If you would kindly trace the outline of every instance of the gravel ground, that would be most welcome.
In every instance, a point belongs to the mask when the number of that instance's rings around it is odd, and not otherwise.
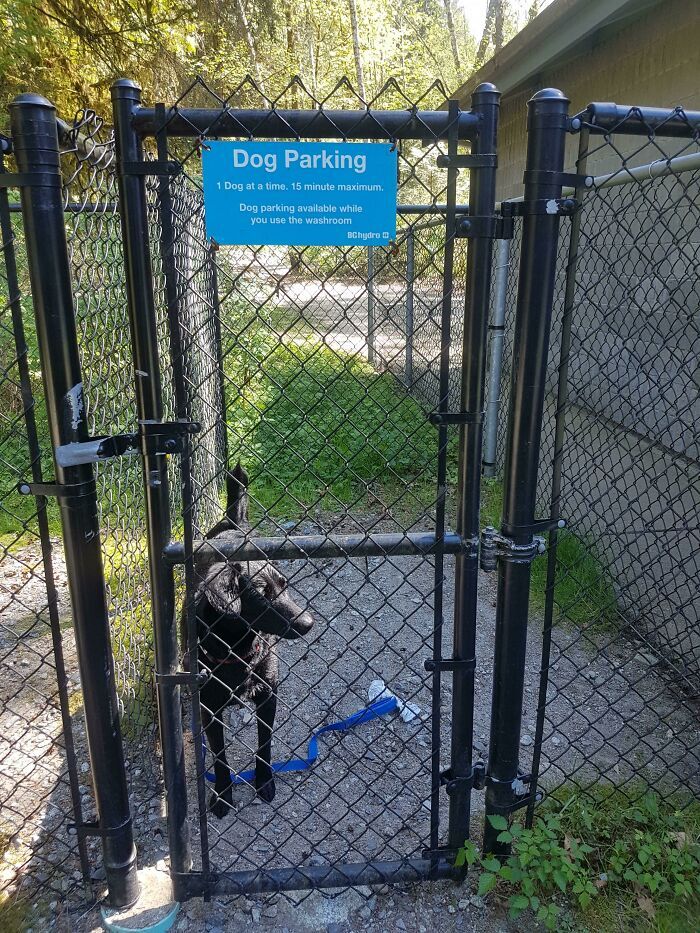
[[[420,856],[429,827],[430,691],[423,661],[430,656],[434,570],[431,558],[370,559],[288,563],[284,569],[302,602],[307,602],[317,621],[307,639],[282,644],[280,702],[272,757],[278,761],[304,752],[311,731],[365,707],[371,681],[381,678],[397,695],[418,705],[422,714],[408,723],[395,714],[321,739],[319,760],[313,770],[278,777],[276,801],[270,806],[257,803],[251,790],[243,785],[234,793],[236,812],[224,820],[208,819],[210,858],[215,870],[285,867]],[[642,767],[693,783],[698,778],[698,721],[662,680],[657,666],[635,644],[582,637],[579,631],[556,629],[543,756],[544,784],[549,787],[574,774],[583,780],[607,773],[620,782]],[[19,678],[0,682],[0,776],[11,803],[11,818],[19,829],[1,867],[6,882],[21,861],[29,859],[24,875],[48,879],[47,863],[66,858],[62,879],[47,896],[54,928],[79,931],[96,929],[97,914],[85,911],[74,877],[78,867],[62,828],[70,807],[67,787],[61,779],[61,723],[56,709],[33,709],[35,678],[49,676],[35,661],[50,652],[50,638],[31,632],[13,646],[10,662]],[[384,889],[243,898],[184,905],[176,930],[235,930],[250,922],[264,930],[482,930],[512,930],[496,905],[474,898],[472,889],[443,882]],[[133,749],[130,766],[140,866],[167,870],[165,827],[158,789],[142,780],[144,770]],[[478,617],[474,752],[486,752],[495,615],[495,579],[482,574]],[[533,620],[528,647],[522,756],[525,769],[532,750],[541,640]],[[238,770],[251,766],[256,724],[246,711],[232,711],[227,734],[230,765]],[[327,531],[348,532],[372,526],[381,531],[389,527],[381,515],[355,514],[351,522],[330,515],[318,520]],[[81,789],[88,819],[92,814],[85,737],[80,714],[74,716]],[[445,676],[442,695],[442,763],[447,765],[449,745],[450,678]],[[453,558],[445,566],[445,654],[450,654]],[[195,784],[190,780],[194,865],[200,865]],[[473,835],[478,839],[484,793],[475,792]],[[70,629],[64,631],[68,671],[76,670]],[[2,622],[19,623],[10,617],[17,605],[6,605]],[[320,529],[304,522],[292,532],[311,533]],[[191,775],[194,761],[190,736],[186,754]],[[23,612],[33,607],[27,590],[23,591]],[[80,689],[74,672],[70,690]],[[445,800],[440,825],[446,824]]]

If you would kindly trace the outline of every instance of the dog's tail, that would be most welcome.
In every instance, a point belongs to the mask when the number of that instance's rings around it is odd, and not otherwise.
[[[225,514],[226,518],[231,524],[240,528],[248,522],[248,491],[249,477],[239,461],[233,471],[227,471],[226,478],[226,505]]]

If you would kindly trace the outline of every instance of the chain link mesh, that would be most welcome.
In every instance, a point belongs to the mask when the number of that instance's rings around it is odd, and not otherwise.
[[[437,433],[406,389],[406,297],[409,283],[414,288],[413,391],[427,405],[436,403],[445,226],[427,227],[422,217],[401,216],[396,241],[389,247],[221,247],[211,252],[203,232],[200,151],[207,137],[193,141],[168,138],[168,158],[179,160],[185,172],[169,185],[177,221],[175,256],[194,248],[196,272],[172,269],[179,288],[178,319],[186,342],[210,326],[220,344],[221,384],[206,352],[185,376],[190,417],[209,424],[193,441],[193,535],[201,540],[223,516],[225,472],[240,462],[250,476],[249,534],[279,536],[435,529]],[[311,611],[316,623],[306,638],[290,641],[261,636],[262,651],[276,650],[281,671],[271,757],[275,762],[306,756],[307,743],[315,730],[367,706],[373,681],[381,681],[419,710],[413,718],[385,717],[320,740],[320,759],[311,770],[277,775],[274,805],[261,805],[249,780],[235,788],[223,820],[207,812],[204,858],[219,872],[252,870],[257,874],[276,869],[420,857],[429,840],[431,697],[423,661],[432,654],[434,569],[431,557],[276,561],[298,605]],[[206,691],[202,695],[203,714],[221,722],[228,765],[238,773],[255,765],[259,709],[250,697],[234,710],[225,665],[200,652],[199,659],[214,681],[229,691],[222,708],[208,708]],[[242,106],[325,108],[347,105],[347,84],[321,103],[295,83],[270,104],[245,83],[223,102],[198,81],[169,112],[168,120],[193,106],[210,108],[214,136],[217,116],[225,109]],[[446,146],[431,138],[421,144],[398,143],[400,201],[444,203],[446,173],[435,169],[435,159]],[[201,739],[196,735],[187,742],[193,814],[197,811],[195,774]],[[370,104],[376,110],[408,105],[392,84]],[[453,294],[457,348],[464,276]],[[430,109],[444,99],[436,88],[416,105]],[[407,275],[407,237],[414,237],[415,272]],[[248,565],[248,572],[262,580],[267,572],[264,563]],[[225,422],[227,456],[220,441],[207,446]],[[215,759],[207,746],[204,768],[212,772]],[[210,291],[213,269],[218,293]]]
[[[698,696],[700,665],[698,630],[698,379],[698,169],[668,160],[698,153],[698,139],[665,139],[662,128],[642,136],[622,136],[622,127],[605,135],[584,135],[578,171],[597,175],[595,186],[583,195],[568,322],[566,294],[570,230],[560,240],[537,497],[542,516],[551,513],[552,484],[559,460],[560,488],[552,503],[567,523],[550,554],[550,581],[545,558],[533,570],[534,612],[545,615],[543,669],[539,698],[534,684],[526,691],[525,730],[543,790],[571,786],[599,797],[620,793],[636,801],[651,787],[683,805],[698,793]],[[508,306],[502,412],[507,411],[516,285],[513,275]],[[531,639],[529,668],[534,671],[542,639]],[[503,463],[506,423],[504,414],[500,423],[499,462]],[[520,248],[517,229],[512,255]],[[560,372],[563,392],[556,397]]]
[[[20,214],[9,210],[17,206],[3,189],[0,196],[0,460],[0,925],[26,919],[39,890],[49,904],[78,891],[84,896],[83,873],[88,871],[87,850],[69,830],[69,824],[89,815],[91,803],[84,777],[78,771],[73,746],[84,747],[84,725],[76,714],[81,698],[63,555],[60,544],[57,509],[52,501],[18,494],[18,482],[51,479],[50,447]],[[0,172],[7,170],[0,155]]]

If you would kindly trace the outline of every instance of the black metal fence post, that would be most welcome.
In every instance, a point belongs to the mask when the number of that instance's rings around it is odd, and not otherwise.
[[[179,672],[179,641],[173,569],[162,556],[171,536],[168,478],[166,456],[155,453],[144,432],[141,447],[145,495],[152,611],[154,630],[157,691],[167,808],[171,874],[175,875],[190,870],[191,864],[187,818],[187,795],[182,721],[179,684],[171,678]],[[150,255],[145,177],[133,170],[133,165],[144,161],[141,140],[132,128],[131,116],[140,103],[141,89],[131,80],[121,79],[112,86],[112,94],[119,177],[120,210],[136,389],[137,411],[140,422],[161,422],[164,418],[157,327]]]
[[[368,363],[372,365],[375,363],[375,306],[376,302],[375,295],[375,258],[374,247],[368,245],[367,250],[367,355]]]
[[[405,359],[404,380],[406,387],[410,390],[413,384],[413,354],[414,332],[414,305],[415,283],[415,237],[413,225],[409,225],[407,233],[407,260],[406,273],[407,285],[405,315]]]
[[[559,230],[559,214],[540,211],[538,207],[561,197],[568,108],[568,100],[559,90],[543,89],[529,101],[527,160],[525,178],[525,201],[514,340],[514,355],[505,461],[502,536],[506,543],[498,563],[498,593],[489,757],[486,779],[486,820],[483,851],[505,855],[509,847],[497,841],[498,832],[487,819],[492,814],[508,815],[528,797],[518,793],[520,741],[531,570],[531,561],[535,550],[534,535],[537,478]]]
[[[117,699],[98,518],[95,478],[92,463],[62,467],[58,449],[89,440],[64,221],[56,114],[53,105],[36,94],[22,94],[10,105],[12,132],[18,169],[26,182],[21,188],[22,210],[49,425],[54,453],[54,464],[69,585],[98,820],[98,827],[78,827],[78,832],[93,833],[102,837],[104,866],[111,905],[119,908],[135,902],[139,894],[137,868]]]
[[[467,420],[460,428],[460,447],[458,480],[459,500],[456,531],[462,538],[472,542],[469,552],[458,555],[456,560],[454,637],[453,658],[461,663],[454,667],[451,743],[451,788],[449,812],[449,847],[460,848],[469,836],[470,798],[473,781],[473,707],[478,572],[478,545],[480,526],[480,483],[485,385],[485,365],[493,239],[488,236],[476,236],[470,240],[468,249],[460,410]],[[483,218],[493,217],[495,229],[496,149],[500,94],[493,85],[485,83],[478,86],[472,96],[472,111],[480,117],[479,135],[472,145],[472,155],[494,157],[472,171],[470,182],[469,216]]]

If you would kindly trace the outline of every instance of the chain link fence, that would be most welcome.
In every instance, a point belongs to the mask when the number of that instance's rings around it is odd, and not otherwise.
[[[698,558],[697,377],[698,341],[697,138],[674,141],[651,129],[643,136],[601,135],[585,123],[578,171],[597,175],[575,220],[562,222],[538,492],[542,516],[554,510],[568,521],[534,569],[532,599],[543,636],[530,628],[522,756],[548,792],[570,787],[595,795],[621,792],[634,801],[652,785],[682,803],[698,792]],[[219,247],[207,241],[199,154],[233,106],[264,107],[270,121],[285,107],[331,111],[352,102],[347,83],[321,102],[295,81],[272,102],[246,82],[224,101],[198,81],[164,117],[147,158],[179,162],[182,175],[147,179],[149,243],[166,418],[198,422],[182,475],[175,457],[169,467],[173,539],[204,539],[224,515],[227,476],[239,461],[249,475],[247,532],[262,537],[313,537],[322,548],[332,536],[435,532],[446,519],[434,482],[440,456],[445,458],[449,485],[456,475],[456,443],[439,450],[437,432],[425,417],[438,404],[445,248],[446,173],[435,166],[447,144],[429,135],[420,144],[398,141],[400,202],[434,210],[399,213],[396,242],[385,247]],[[387,691],[399,697],[398,711],[322,734],[314,767],[278,773],[274,806],[259,805],[251,769],[259,758],[260,706],[253,697],[216,706],[193,693],[186,747],[195,870],[248,871],[255,880],[279,870],[331,871],[343,863],[420,859],[436,833],[434,771],[448,764],[450,677],[436,691],[423,666],[438,643],[450,644],[453,573],[449,555],[352,557],[348,552],[317,559],[274,561],[297,605],[312,614],[315,624],[303,640],[259,636],[260,650],[279,659],[279,696],[272,742],[272,762],[307,758],[309,739],[326,726],[348,720]],[[0,691],[2,801],[0,891],[21,901],[42,885],[58,899],[68,898],[89,874],[95,843],[70,835],[67,824],[93,816],[81,699],[54,503],[17,495],[16,482],[52,469],[20,226],[0,199],[4,254],[0,442],[2,539]],[[62,129],[65,212],[87,403],[94,435],[134,431],[136,409],[113,137],[92,111]],[[165,854],[143,483],[138,456],[99,463],[97,475],[109,604],[137,842],[145,857]],[[221,722],[228,768],[244,776],[214,815],[200,789],[220,758],[206,742],[203,761],[199,713]],[[521,221],[517,220],[508,262],[497,464],[503,463]],[[451,291],[450,405],[458,405],[467,240],[456,242]],[[230,692],[226,665],[237,658],[235,644],[211,659],[195,650],[208,633],[198,628],[188,658]],[[196,106],[214,114],[208,131],[172,136],[167,127]],[[373,109],[408,107],[393,84],[372,101]],[[405,113],[440,106],[445,93],[437,86]],[[250,561],[246,572],[259,590],[271,572],[263,562]],[[483,751],[486,709],[477,698],[475,751]],[[195,561],[189,594],[201,596],[208,571]],[[481,614],[488,642],[490,592],[483,589]],[[488,696],[488,673],[480,667],[479,694]]]
[[[83,879],[89,874],[89,846],[70,832],[70,824],[90,816],[91,804],[88,782],[74,751],[85,747],[84,727],[77,713],[80,707],[80,690],[57,511],[52,500],[19,495],[19,482],[40,482],[51,477],[50,445],[31,303],[21,221],[6,190],[0,190],[0,399],[0,744],[0,925],[19,923],[25,916],[25,907],[41,888],[44,894],[43,911],[74,894],[84,897]],[[11,160],[0,154],[0,172],[10,171]]]
[[[185,170],[169,188],[183,226],[176,230],[176,252],[182,250],[182,227],[195,223],[192,243],[215,274],[218,292],[214,295],[181,269],[174,271],[179,295],[178,318],[189,329],[191,303],[207,293],[198,329],[210,322],[220,340],[220,385],[204,367],[186,379],[188,416],[202,422],[213,409],[227,429],[225,457],[205,480],[197,463],[208,438],[206,429],[192,438],[193,479],[212,508],[191,515],[193,538],[202,540],[223,516],[221,490],[227,472],[240,463],[250,476],[247,534],[267,537],[358,535],[435,529],[437,433],[406,389],[406,293],[414,289],[413,386],[420,385],[422,400],[436,401],[438,373],[433,354],[439,349],[445,226],[423,229],[418,215],[400,216],[396,242],[388,247],[209,247],[198,220],[202,214],[200,150],[216,135],[219,118],[246,94],[222,102],[198,82],[169,112],[157,138],[168,138],[160,158],[176,159]],[[273,762],[307,758],[309,740],[324,727],[352,716],[389,688],[406,703],[404,716],[386,715],[322,736],[315,767],[277,774],[274,806],[259,805],[250,768],[255,768],[261,712],[253,694],[234,704],[226,663],[250,664],[247,656],[199,625],[199,664],[226,694],[214,704],[205,687],[200,696],[205,724],[220,723],[227,766],[243,777],[214,815],[197,795],[197,770],[203,733],[186,736],[192,813],[200,812],[198,869],[215,864],[217,872],[248,871],[256,879],[278,869],[312,870],[351,862],[420,858],[430,836],[431,756],[431,696],[422,663],[432,650],[436,574],[431,557],[392,557],[387,554],[359,559],[345,555],[308,561],[275,561],[293,599],[314,617],[314,626],[305,638],[290,642],[258,634],[261,652],[275,652],[279,666],[278,702],[272,744]],[[420,191],[430,204],[445,201],[446,172],[435,170],[435,160],[445,145],[431,139],[420,147],[398,142],[399,200],[404,202]],[[168,133],[169,125],[194,106],[209,108],[211,126],[192,142]],[[315,109],[322,103],[294,85],[276,99],[252,136],[265,135],[265,123],[293,99],[297,108]],[[210,779],[221,757],[211,749],[213,732],[208,728],[203,768]],[[264,588],[268,564],[245,563],[256,587]],[[380,110],[395,105],[396,89],[391,86],[370,105]],[[224,402],[224,419],[201,383],[217,387]],[[205,575],[195,553],[194,593],[202,595]],[[348,88],[340,87],[337,96],[323,101],[324,111],[342,105]],[[414,272],[406,274],[408,235],[414,238]],[[453,295],[456,325],[463,293]]]
[[[533,676],[526,697],[526,757],[533,753],[533,767],[545,792],[573,786],[601,799],[619,794],[636,801],[651,787],[681,804],[698,794],[699,685],[698,516],[700,493],[698,462],[698,238],[699,169],[697,133],[676,141],[664,135],[664,126],[641,128],[642,135],[626,135],[625,121],[603,136],[584,121],[578,172],[595,176],[593,187],[582,191],[583,209],[560,240],[538,486],[541,515],[560,514],[567,528],[550,536],[550,556],[536,563],[533,578],[533,610],[544,619],[544,642],[532,632],[528,670],[535,673],[542,644],[540,688]],[[516,284],[516,274],[510,277],[499,431],[499,463],[503,462],[509,394]],[[518,228],[510,253],[517,258]]]

